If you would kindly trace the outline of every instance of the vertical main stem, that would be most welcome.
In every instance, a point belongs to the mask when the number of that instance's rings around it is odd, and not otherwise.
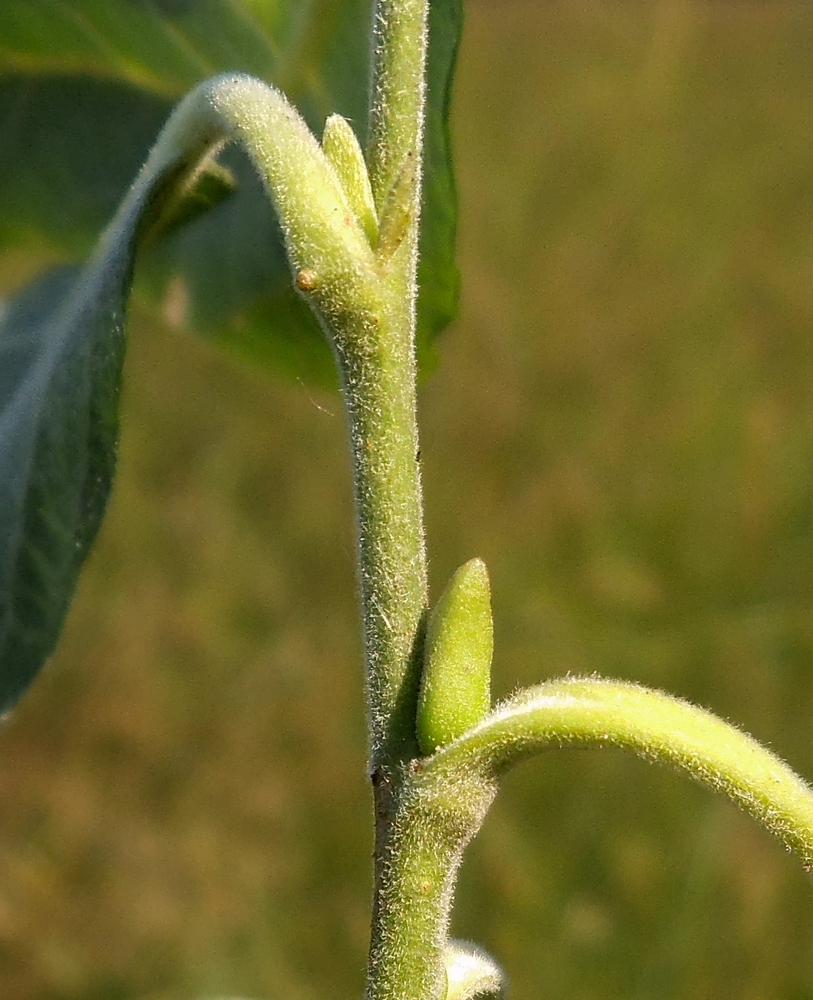
[[[410,760],[418,756],[415,725],[428,597],[416,407],[416,277],[420,206],[428,0],[373,0],[373,57],[368,162],[375,203],[380,214],[394,183],[410,183],[407,232],[390,258],[379,255],[379,307],[363,321],[364,337],[334,339],[348,412],[356,505],[370,737],[370,763],[375,799],[374,895],[367,991],[368,1000],[422,1000],[440,996],[442,984],[440,959],[449,873],[431,868],[429,882],[414,873],[426,869],[427,857],[414,855],[418,845],[403,837],[403,822],[411,828],[413,811],[405,802]],[[420,914],[419,933],[403,935]]]
[[[379,211],[393,182],[411,159],[414,166],[408,229],[400,247],[381,269],[385,304],[374,345],[344,361],[343,368],[350,420],[360,544],[360,570],[364,621],[368,706],[371,722],[371,767],[380,787],[378,813],[390,814],[388,802],[398,763],[416,754],[414,725],[420,669],[421,632],[427,604],[426,566],[416,412],[415,316],[428,8],[428,0],[373,0],[373,55],[368,158],[373,191]]]
[[[426,83],[425,72],[427,42],[428,0],[374,0],[373,25],[373,60],[368,152],[369,169],[375,199],[379,209],[395,177],[409,155],[414,155],[419,166],[421,161]],[[417,212],[413,229],[417,232]]]
[[[399,323],[400,304],[378,317],[380,336],[367,354],[357,351],[339,353],[349,424],[358,528],[359,562],[370,731],[370,767],[382,794],[392,789],[399,763],[417,755],[415,720],[421,666],[422,642],[427,603],[427,581],[416,411],[415,362],[410,331]]]

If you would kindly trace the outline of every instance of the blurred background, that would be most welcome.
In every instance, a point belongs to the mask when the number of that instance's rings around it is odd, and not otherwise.
[[[433,594],[463,560],[480,554],[491,571],[496,626],[495,695],[565,672],[598,672],[666,688],[739,723],[813,778],[813,7],[795,2],[470,0],[453,118],[461,200],[462,308],[420,397]],[[301,1000],[362,995],[367,940],[371,845],[349,479],[340,403],[335,395],[253,373],[206,343],[145,321],[134,311],[118,485],[57,657],[0,732],[0,994],[4,1000],[185,1000],[221,994]],[[813,996],[813,893],[809,875],[753,822],[683,777],[616,752],[566,752],[538,758],[512,774],[464,863],[452,931],[486,946],[508,970],[513,1000],[799,1000]],[[0,257],[6,289],[26,271],[26,261]]]

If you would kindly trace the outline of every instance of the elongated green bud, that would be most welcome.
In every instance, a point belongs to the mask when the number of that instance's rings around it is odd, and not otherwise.
[[[333,114],[327,118],[323,134],[322,147],[326,157],[333,167],[341,182],[351,207],[366,234],[371,246],[375,245],[378,239],[378,221],[368,172],[363,152],[351,125],[341,115]]]
[[[394,254],[407,234],[412,216],[414,200],[414,188],[417,168],[415,156],[410,153],[397,175],[383,202],[380,215],[378,241],[375,248],[380,258],[386,261]]]
[[[465,564],[455,573],[431,614],[428,627],[417,716],[417,737],[422,752],[427,755],[452,741],[483,719],[490,709],[490,674],[493,649],[493,631],[488,574],[483,560],[473,559]]]

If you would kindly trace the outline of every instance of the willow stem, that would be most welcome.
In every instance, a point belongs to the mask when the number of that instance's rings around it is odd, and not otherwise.
[[[813,870],[813,789],[774,753],[747,734],[709,712],[670,695],[626,682],[593,678],[568,678],[549,682],[524,691],[497,707],[483,722],[437,753],[426,765],[426,773],[438,780],[454,781],[457,775],[480,775],[484,781],[493,781],[518,761],[555,747],[618,747],[628,749],[647,760],[666,763],[683,770],[703,784],[727,796],[785,843],[800,859],[806,870]]]
[[[416,272],[421,190],[428,0],[374,0],[372,71],[368,163],[376,210],[381,213],[395,192],[406,223],[399,244],[378,255],[382,311],[376,316],[377,334],[362,341],[334,341],[348,415],[357,518],[367,697],[370,726],[370,766],[374,789],[376,821],[373,912],[367,991],[368,1000],[426,1000],[440,995],[436,935],[422,936],[395,944],[390,930],[404,919],[413,901],[394,889],[393,855],[403,861],[406,844],[399,847],[396,820],[409,770],[408,761],[418,756],[415,726],[428,595],[416,407]],[[432,971],[415,979],[414,961]]]
[[[416,410],[415,320],[417,243],[419,221],[428,0],[375,0],[373,12],[373,64],[368,158],[373,191],[378,211],[409,161],[410,190],[407,194],[407,225],[402,242],[391,256],[380,262],[380,284],[384,306],[378,320],[378,335],[363,345],[349,344],[346,351],[337,351],[349,418],[359,540],[359,554],[370,732],[370,764],[378,785],[378,809],[389,816],[393,782],[397,782],[398,764],[416,754],[415,727],[422,635],[427,604],[427,580]]]

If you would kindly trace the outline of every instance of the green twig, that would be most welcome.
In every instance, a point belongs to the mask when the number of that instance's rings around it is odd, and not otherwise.
[[[477,773],[488,783],[518,761],[548,749],[567,746],[590,747],[614,746],[629,749],[647,760],[667,763],[687,772],[694,778],[731,799],[773,833],[800,858],[806,870],[813,868],[813,789],[782,760],[750,736],[711,713],[672,696],[629,683],[591,678],[554,680],[521,693],[498,707],[485,721],[443,749],[426,763],[426,772],[436,780],[453,780],[458,773]]]
[[[415,314],[417,250],[421,184],[428,0],[375,0],[373,10],[373,57],[368,160],[371,185],[379,219],[378,266],[385,304],[379,317],[378,336],[361,345],[347,340],[337,353],[349,420],[359,540],[359,556],[370,734],[370,760],[376,815],[374,902],[367,989],[368,1000],[439,1000],[445,988],[439,972],[441,937],[426,926],[433,923],[448,881],[447,868],[424,835],[406,790],[410,760],[418,755],[415,726],[427,602],[427,582],[416,412]]]

